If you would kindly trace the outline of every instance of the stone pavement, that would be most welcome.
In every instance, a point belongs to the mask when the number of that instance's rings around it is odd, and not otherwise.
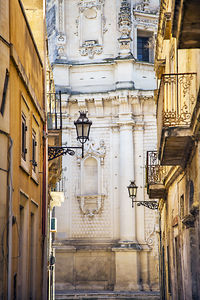
[[[122,299],[141,300],[160,300],[160,296],[159,292],[155,292],[137,291],[133,292],[113,291],[91,291],[81,290],[78,290],[74,291],[57,291],[56,294],[56,300],[75,300],[73,299],[85,300],[90,299],[95,300],[102,299],[100,300],[113,299],[111,300],[119,299],[124,300]]]

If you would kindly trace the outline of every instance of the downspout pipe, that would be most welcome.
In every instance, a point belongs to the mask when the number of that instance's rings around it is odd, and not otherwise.
[[[46,138],[47,136],[47,132],[46,121],[43,127],[44,131],[43,132],[44,136],[43,139],[43,194],[42,199],[43,197],[42,204],[42,227],[43,245],[43,299],[46,300],[48,292],[47,291],[47,142]]]
[[[9,161],[8,170],[8,300],[11,300],[11,293],[12,287],[11,289],[12,279],[12,220],[13,214],[12,209],[12,205],[13,185],[13,141],[9,135],[9,144],[8,157]]]

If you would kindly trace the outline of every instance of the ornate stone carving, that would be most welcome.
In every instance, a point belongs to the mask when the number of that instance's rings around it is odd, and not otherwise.
[[[105,195],[79,195],[78,194],[77,199],[79,203],[80,209],[83,214],[91,218],[92,216],[93,218],[95,214],[99,214],[101,211],[103,207],[103,201],[105,197]]]
[[[121,35],[119,39],[118,39],[120,46],[120,54],[124,54],[125,55],[130,54],[130,43],[132,39],[131,39],[130,35],[132,22],[131,21],[131,9],[130,4],[126,1],[128,0],[122,0],[121,6],[120,8],[118,26],[119,24],[119,30],[121,33]]]
[[[104,158],[106,154],[106,149],[105,144],[103,139],[101,139],[99,145],[96,145],[94,141],[91,140],[86,143],[84,149],[84,155],[85,157],[90,156],[94,156],[100,159],[100,164],[103,165],[104,163]],[[80,166],[81,154],[81,153],[78,153],[77,156],[77,161]]]
[[[148,229],[145,233],[145,240],[148,246],[151,246],[149,247],[153,246],[155,239],[155,234],[154,236],[155,230],[155,228],[152,229],[154,230]]]
[[[150,12],[149,6],[150,2],[150,0],[143,0],[142,3],[136,5],[136,10],[139,11],[145,12],[148,13]]]
[[[62,205],[60,204],[64,202],[64,192],[50,192],[50,200],[51,198],[50,207],[52,211],[53,207],[59,207]]]
[[[85,42],[80,49],[80,54],[83,56],[88,56],[89,58],[93,58],[95,54],[99,55],[100,54],[103,52],[103,48],[102,46],[97,44],[96,41],[85,41]]]
[[[189,213],[190,214],[188,214],[183,217],[182,222],[186,227],[187,228],[195,227],[194,226],[194,224],[196,220],[196,217],[193,215]]]
[[[105,19],[104,12],[103,14],[104,4],[105,0],[83,0],[78,2],[79,8],[79,16],[76,20],[77,33],[75,33],[80,39],[80,43],[79,51],[82,56],[87,56],[92,59],[96,55],[100,55],[103,51],[103,35],[107,30],[105,24],[106,24]],[[92,30],[95,26],[95,32]]]
[[[59,0],[58,3],[58,28],[57,45],[57,55],[58,59],[66,59],[65,47],[66,43],[66,35],[64,33],[64,5],[63,0]]]

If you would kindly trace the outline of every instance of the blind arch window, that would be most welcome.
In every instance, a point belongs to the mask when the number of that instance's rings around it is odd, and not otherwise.
[[[98,164],[96,159],[92,157],[88,157],[84,162],[84,173],[83,182],[84,180],[83,189],[83,193],[86,195],[94,195],[98,194]]]

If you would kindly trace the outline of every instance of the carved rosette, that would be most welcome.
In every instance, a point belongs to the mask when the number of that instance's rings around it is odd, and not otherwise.
[[[130,44],[131,40],[132,40],[130,36],[132,23],[131,20],[131,9],[130,4],[126,1],[128,0],[122,0],[121,6],[120,8],[118,26],[119,26],[119,30],[121,33],[121,35],[119,39],[118,39],[120,46],[120,54],[130,54]]]

